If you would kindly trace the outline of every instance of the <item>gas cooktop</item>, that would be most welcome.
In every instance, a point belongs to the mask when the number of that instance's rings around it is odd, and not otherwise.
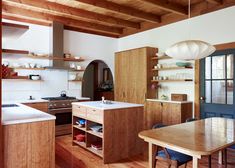
[[[52,101],[55,100],[73,100],[77,98],[75,97],[71,97],[65,96],[67,97],[45,97],[41,99]]]

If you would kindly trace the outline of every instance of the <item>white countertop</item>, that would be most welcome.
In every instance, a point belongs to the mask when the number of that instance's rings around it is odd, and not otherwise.
[[[177,103],[181,104],[188,103],[192,103],[192,101],[176,101],[168,100],[154,99],[147,99],[147,101],[155,101],[160,102],[173,103]]]
[[[20,99],[22,100],[17,100],[5,101],[3,100],[2,104],[8,104],[23,103],[35,103],[46,102],[50,102],[48,100],[40,99],[32,99],[34,100],[26,99]],[[80,101],[86,100],[90,100],[90,98],[88,97],[76,97],[77,100],[82,100]]]
[[[3,100],[2,104],[8,104],[23,103],[37,103],[44,102],[48,102],[48,100],[40,99],[35,99],[31,100],[27,99],[20,99],[22,100],[17,100],[5,101]]]
[[[54,120],[57,118],[54,116],[41,111],[24,105],[19,103],[15,103],[19,106],[17,107],[6,107],[2,108],[2,124],[4,125],[19,124],[35,122],[42,121]]]
[[[104,110],[118,109],[127,108],[138,107],[142,107],[145,105],[141,104],[137,104],[129,103],[122,102],[112,101],[112,104],[104,104],[100,101],[88,101],[86,102],[75,102],[71,104],[75,105],[79,105],[87,107],[99,109]]]

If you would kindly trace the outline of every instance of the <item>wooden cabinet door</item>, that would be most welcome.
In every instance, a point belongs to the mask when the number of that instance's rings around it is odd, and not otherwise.
[[[181,118],[182,118],[181,114],[182,112],[181,108],[181,104],[176,103],[172,103],[171,106],[171,125],[178,124],[182,123],[181,122]]]
[[[154,124],[157,124],[162,123],[162,109],[161,102],[149,101],[147,101],[145,105],[146,105],[145,116],[144,114],[145,122],[145,129],[151,129]]]
[[[171,125],[171,104],[169,103],[161,103],[162,105],[162,123],[165,125]]]
[[[115,54],[115,83],[114,87],[115,93],[114,92],[115,99],[116,101],[120,101],[125,102],[127,101],[127,92],[128,88],[127,83],[129,82],[128,79],[128,54],[125,54],[124,52],[120,52]]]

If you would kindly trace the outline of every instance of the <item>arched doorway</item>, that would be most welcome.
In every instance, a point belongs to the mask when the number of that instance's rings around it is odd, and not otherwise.
[[[113,81],[113,76],[111,71],[107,64],[105,63],[101,60],[94,60],[89,64],[85,70],[83,77],[82,92],[82,96],[84,97],[88,97],[92,100],[101,100],[102,95],[103,96],[108,100],[114,100]]]

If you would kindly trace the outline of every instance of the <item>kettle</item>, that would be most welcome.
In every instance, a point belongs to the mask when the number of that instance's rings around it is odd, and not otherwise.
[[[66,91],[61,91],[60,97],[61,96],[62,97],[66,97]]]

